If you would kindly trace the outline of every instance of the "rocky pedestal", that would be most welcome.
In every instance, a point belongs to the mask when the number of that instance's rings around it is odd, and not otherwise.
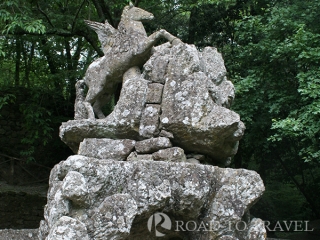
[[[182,160],[170,161],[152,161],[148,160],[124,161],[105,160],[78,155],[74,155],[56,165],[52,171],[50,179],[50,189],[48,193],[48,202],[45,213],[45,218],[40,227],[40,239],[54,240],[63,239],[157,239],[156,234],[148,229],[148,223],[155,213],[160,212],[167,215],[171,222],[168,228],[163,228],[159,225],[156,229],[164,235],[163,239],[205,239],[226,239],[222,237],[228,235],[227,239],[246,239],[250,240],[265,239],[265,230],[260,219],[244,220],[243,216],[262,194],[264,190],[264,185],[258,174],[252,171],[241,169],[220,168],[215,166],[187,163]]]
[[[266,240],[266,233],[262,220],[249,218],[248,210],[263,194],[264,186],[260,177],[256,172],[243,169],[222,168],[214,165],[226,166],[237,151],[238,143],[242,136],[245,128],[238,114],[228,109],[234,98],[234,87],[226,77],[226,71],[222,57],[215,48],[207,47],[201,53],[192,45],[180,43],[174,46],[167,44],[157,47],[153,55],[144,65],[143,73],[125,74],[120,98],[112,113],[104,119],[95,120],[81,119],[86,114],[76,113],[77,120],[70,121],[63,123],[60,129],[60,137],[76,154],[56,165],[51,173],[47,204],[45,208],[45,220],[41,222],[39,230],[39,240],[77,239],[98,240],[110,239],[117,240],[153,239],[212,240],[225,239],[238,240]],[[83,109],[80,97],[76,103],[78,109]]]

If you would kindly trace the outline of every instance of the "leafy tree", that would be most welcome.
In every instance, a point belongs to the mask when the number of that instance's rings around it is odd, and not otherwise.
[[[250,166],[254,160],[258,163],[257,169],[267,184],[277,181],[284,183],[292,182],[304,197],[313,212],[314,216],[319,218],[320,214],[318,210],[320,203],[317,197],[320,193],[319,170],[319,115],[320,98],[319,91],[319,62],[320,58],[319,43],[319,29],[318,25],[320,2],[316,1],[296,1],[278,1],[273,3],[259,15],[244,15],[242,19],[236,22],[236,34],[232,57],[227,63],[235,83],[237,91],[237,99],[234,108],[241,115],[247,126],[247,130],[239,152],[235,159],[236,166]]]

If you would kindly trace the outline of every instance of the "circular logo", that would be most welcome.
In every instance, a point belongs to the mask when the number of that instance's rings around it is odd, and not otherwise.
[[[171,219],[166,214],[158,212],[158,213],[153,214],[148,220],[147,226],[149,231],[152,232],[152,229],[154,229],[156,238],[157,237],[161,237],[166,235],[162,233],[157,230],[157,226],[159,225],[163,228],[169,230],[171,229],[172,225]]]

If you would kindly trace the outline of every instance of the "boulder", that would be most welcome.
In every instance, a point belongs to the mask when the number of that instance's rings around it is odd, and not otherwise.
[[[267,233],[264,225],[264,221],[260,219],[256,218],[252,219],[248,227],[247,236],[246,235],[246,240],[262,240],[266,239],[267,235]]]
[[[226,73],[223,60],[220,55],[214,48],[207,48],[201,55],[193,45],[180,44],[171,48],[165,52],[156,52],[146,64],[151,70],[147,78],[151,81],[153,81],[152,77],[158,69],[151,64],[158,62],[154,59],[167,57],[169,61],[166,70],[165,76],[166,80],[163,91],[161,109],[162,113],[160,117],[160,128],[168,131],[172,133],[174,137],[173,144],[193,152],[199,151],[203,154],[207,155],[220,162],[225,162],[227,158],[234,155],[237,151],[238,141],[242,136],[245,128],[238,114],[226,108],[232,103],[227,101],[234,98],[233,85],[223,77]],[[216,72],[212,73],[212,68],[216,69]],[[214,54],[210,58],[208,54]],[[216,83],[220,84],[218,87]]]
[[[85,179],[81,173],[73,171],[70,171],[64,179],[63,181],[62,188],[62,197],[63,197],[69,200],[76,206],[84,206],[88,205],[88,202],[89,198],[87,184]]]
[[[172,145],[169,138],[163,137],[158,137],[156,138],[152,138],[141,141],[137,141],[135,145],[135,150],[136,148],[137,153],[152,153],[158,151],[158,150],[172,147]]]
[[[237,223],[242,220],[244,215],[255,202],[260,198],[264,190],[264,186],[260,177],[256,172],[243,169],[220,168],[215,166],[167,161],[116,161],[75,155],[57,164],[51,172],[48,196],[48,203],[45,209],[45,218],[39,229],[41,240],[48,236],[52,239],[59,233],[68,234],[79,232],[82,240],[87,238],[86,231],[89,239],[158,239],[153,232],[148,230],[148,220],[158,212],[162,212],[170,218],[172,224],[170,228],[163,232],[167,235],[164,239],[169,239],[174,236],[184,239],[218,239],[218,237],[232,235],[233,239],[248,240],[254,238],[242,237],[247,235],[263,236],[265,230],[261,225],[261,221],[252,221],[248,224],[248,228],[244,234],[240,234],[236,229],[230,233],[230,225],[232,229]],[[59,199],[56,194],[64,192],[66,182],[77,182],[80,175],[84,177],[87,188],[87,194],[90,198],[89,205],[81,206],[69,198],[65,198],[63,193]],[[219,223],[219,227],[210,231],[173,231],[179,221],[196,223],[210,224],[210,222]],[[65,204],[70,206],[66,212]]]
[[[81,141],[78,153],[80,155],[97,158],[104,159],[111,159],[121,161],[125,160],[134,148],[135,146],[136,141],[127,139],[113,140],[114,139],[100,138],[87,138],[82,142]]]
[[[153,156],[152,154],[139,154],[136,152],[131,152],[127,159],[127,161],[134,161],[147,160],[152,161],[153,159],[154,161]]]
[[[93,215],[92,218],[92,225],[93,239],[97,240],[114,239],[124,239],[129,236],[133,221],[137,213],[137,208],[136,201],[128,194],[114,194],[114,195],[107,197],[101,204]]]
[[[181,162],[185,162],[186,160],[186,156],[183,149],[178,147],[171,147],[173,148],[162,149],[152,154],[154,160],[161,161],[168,161]]]
[[[50,231],[48,236],[46,240],[64,240],[68,239],[79,240],[89,240],[89,238],[86,227],[83,223],[73,218],[67,216],[63,216],[58,220]]]

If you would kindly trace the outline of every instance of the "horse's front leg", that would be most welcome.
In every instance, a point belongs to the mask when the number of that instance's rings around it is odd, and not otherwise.
[[[163,29],[159,30],[159,31],[162,37],[168,40],[172,45],[176,45],[180,43],[182,43],[182,41],[177,37],[171,34],[165,30]]]
[[[159,39],[163,38],[167,39],[170,43],[174,45],[182,42],[180,39],[167,32],[166,30],[162,29],[154,33],[147,38],[142,45],[139,46],[139,48],[138,52],[143,52],[143,51],[151,49],[157,43]]]

